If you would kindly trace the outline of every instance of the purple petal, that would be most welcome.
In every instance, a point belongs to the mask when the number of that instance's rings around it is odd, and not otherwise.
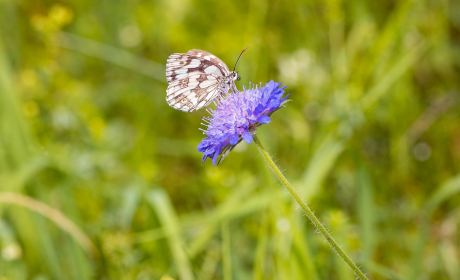
[[[235,135],[232,135],[230,139],[230,143],[231,145],[235,145],[237,144],[239,139],[239,135],[237,134],[233,134]]]
[[[216,150],[213,157],[212,162],[214,166],[216,166],[216,162],[219,155],[220,149],[220,147],[216,147]]]
[[[260,116],[257,120],[257,122],[265,124],[270,122],[271,120],[269,116],[261,115],[263,116]]]
[[[254,114],[257,115],[261,113],[264,109],[264,106],[261,104],[259,104],[254,111]]]
[[[244,132],[242,136],[242,138],[246,141],[244,142],[251,143],[253,142],[253,138],[251,134],[248,132]]]

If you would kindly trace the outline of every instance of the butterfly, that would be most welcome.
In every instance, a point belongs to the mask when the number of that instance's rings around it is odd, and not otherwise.
[[[241,79],[236,71],[235,73],[236,66],[241,56],[247,48],[241,52],[233,70],[234,71],[230,71],[226,64],[217,57],[208,52],[201,50],[193,49],[184,54],[182,53],[175,53],[169,56],[166,66],[166,77],[169,84],[167,91],[166,100],[169,105],[174,108],[182,111],[189,112],[200,109],[207,106],[215,99],[220,96],[226,95],[231,88],[236,90],[235,81]]]

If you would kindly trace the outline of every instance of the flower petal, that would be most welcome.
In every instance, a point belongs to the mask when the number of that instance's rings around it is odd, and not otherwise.
[[[257,122],[265,124],[270,122],[271,120],[269,116],[261,115],[263,116],[260,116],[257,120]]]
[[[251,134],[248,132],[244,132],[242,136],[242,138],[246,141],[244,142],[251,143],[253,142],[253,138]]]
[[[261,104],[260,104],[255,108],[254,113],[256,115],[260,114],[264,109],[264,106]]]
[[[233,145],[237,144],[239,139],[239,135],[237,134],[235,134],[231,136],[230,140],[230,144]]]
[[[214,153],[214,157],[213,155],[212,162],[215,167],[216,166],[216,162],[218,157],[220,153],[220,149],[221,151],[220,147],[216,147],[217,152],[216,150]]]

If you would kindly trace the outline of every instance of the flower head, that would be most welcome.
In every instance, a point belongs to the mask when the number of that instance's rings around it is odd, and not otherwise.
[[[226,96],[226,98],[217,104],[216,110],[209,109],[211,116],[202,119],[208,123],[207,128],[203,133],[207,135],[198,146],[198,151],[203,153],[202,163],[208,158],[211,158],[214,166],[222,161],[235,146],[242,140],[250,144],[253,140],[253,134],[258,126],[271,122],[270,115],[284,105],[288,96],[283,97],[285,87],[280,87],[281,83],[277,83],[272,80],[263,87],[255,87],[239,92],[234,92]],[[218,162],[217,161],[219,155],[222,155]]]

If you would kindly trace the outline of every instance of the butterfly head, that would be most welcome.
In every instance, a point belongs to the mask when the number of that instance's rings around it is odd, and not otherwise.
[[[233,81],[240,81],[241,79],[241,78],[238,74],[238,72],[232,71],[230,74],[230,79]]]

